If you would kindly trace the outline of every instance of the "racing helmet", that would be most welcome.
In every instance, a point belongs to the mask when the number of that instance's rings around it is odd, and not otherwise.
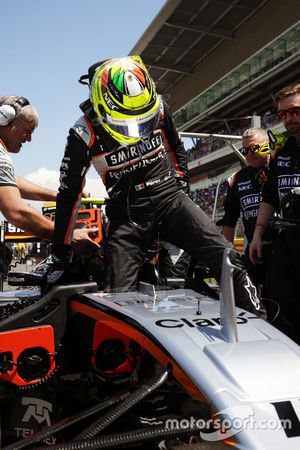
[[[107,60],[97,68],[93,77],[90,88],[90,100],[103,128],[116,140],[121,143],[128,144],[137,142],[144,136],[148,135],[158,125],[160,113],[160,107],[161,103],[160,98],[156,91],[155,85],[140,57],[138,56],[131,56],[127,57]]]

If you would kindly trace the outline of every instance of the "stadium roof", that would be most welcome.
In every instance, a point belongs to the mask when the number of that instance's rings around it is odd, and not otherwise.
[[[200,63],[218,46],[223,42],[234,39],[234,33],[264,5],[271,0],[168,0],[134,47],[130,53],[139,54],[149,69],[158,86],[160,93],[165,95],[181,78],[187,78]]]
[[[291,27],[300,19],[299,0],[289,0],[288,4],[279,0],[167,0],[157,15],[136,44],[130,53],[141,55],[158,87],[158,91],[165,96],[173,111],[177,111],[198,95],[206,90]],[[272,75],[253,82],[249,88],[229,99],[215,105],[214,110],[204,115],[211,120],[220,117],[246,115],[261,111],[273,104],[272,94],[284,85],[299,79],[299,58],[292,61],[293,65],[282,64]],[[205,123],[201,124],[197,119],[183,129],[187,131],[200,131],[211,128]]]

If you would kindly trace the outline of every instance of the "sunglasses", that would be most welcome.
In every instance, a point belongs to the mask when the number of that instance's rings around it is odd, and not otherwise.
[[[264,143],[266,144],[258,145],[258,144],[247,147],[244,147],[240,149],[239,150],[242,155],[245,156],[250,152],[251,153],[257,153],[261,155],[268,154],[270,153],[270,150],[269,143]]]
[[[292,116],[296,116],[300,114],[300,106],[296,106],[289,108],[285,110],[279,110],[277,111],[277,115],[280,119],[284,119],[286,118],[288,113]]]

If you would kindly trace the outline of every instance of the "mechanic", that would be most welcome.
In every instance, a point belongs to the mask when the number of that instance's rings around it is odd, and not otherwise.
[[[187,189],[189,181],[185,149],[177,131],[167,104],[157,93],[154,83],[139,55],[108,60],[90,67],[88,75],[80,78],[89,77],[90,99],[80,105],[84,113],[70,130],[61,167],[61,181],[57,202],[55,225],[55,242],[53,253],[58,262],[68,259],[77,209],[86,174],[92,162],[103,181],[110,198],[106,207],[106,213],[109,219],[108,235],[105,247],[106,279],[105,290],[126,289],[136,286],[138,273],[144,261],[145,254],[159,231],[161,239],[171,243],[204,261],[219,279],[224,249],[229,246],[226,239],[221,235],[205,213],[184,193],[183,189]],[[248,292],[241,281],[239,285],[238,303],[246,306],[250,305]],[[254,301],[260,302],[255,296]]]
[[[289,220],[292,216],[296,221],[293,227],[280,230],[276,240],[267,278],[266,291],[268,297],[276,301],[280,307],[280,311],[274,323],[283,332],[300,344],[300,282],[300,264],[299,260],[300,244],[300,229],[296,222],[300,219],[300,209],[295,198],[299,198],[294,192],[300,185],[300,83],[285,86],[275,97],[277,104],[277,115],[283,122],[289,137],[283,145],[277,145],[273,142],[274,150],[271,154],[269,177],[263,188],[262,202],[260,206],[254,235],[250,248],[250,256],[254,264],[260,263],[262,255],[262,237],[269,225],[274,212],[280,210],[281,218]]]
[[[54,224],[46,218],[34,208],[25,203],[22,199],[34,200],[51,201],[56,200],[57,192],[34,184],[22,177],[15,176],[12,161],[8,153],[17,153],[21,150],[23,143],[31,141],[32,134],[38,125],[39,119],[37,111],[29,102],[26,98],[15,96],[4,96],[0,98],[0,210],[7,220],[17,227],[35,236],[42,238],[52,240],[54,231]],[[72,245],[74,250],[79,252],[85,250],[87,246],[95,246],[94,242],[90,239],[90,245],[88,235],[96,230],[76,230]]]
[[[242,259],[252,280],[258,289],[262,289],[265,283],[266,272],[272,248],[273,236],[271,229],[266,230],[263,237],[264,241],[264,253],[263,264],[258,265],[254,265],[249,258],[249,248],[254,232],[261,196],[262,187],[267,178],[267,174],[270,157],[269,137],[266,131],[261,128],[250,128],[245,130],[242,136],[242,147],[240,151],[245,158],[248,165],[232,175],[229,180],[229,187],[224,202],[224,209],[225,213],[222,219],[216,223],[222,226],[222,233],[230,242],[234,243],[235,230],[238,220],[241,214],[244,229],[245,243],[244,251]]]

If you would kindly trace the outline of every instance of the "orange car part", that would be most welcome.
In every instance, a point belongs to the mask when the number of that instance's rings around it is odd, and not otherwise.
[[[129,337],[139,344],[157,359],[162,365],[164,367],[171,365],[173,375],[178,382],[189,394],[192,398],[207,402],[207,400],[195,385],[191,381],[189,378],[170,356],[163,352],[157,345],[135,328],[124,322],[101,311],[90,306],[85,305],[74,300],[70,300],[69,306],[71,310],[82,314],[92,318]]]
[[[6,373],[0,373],[0,378],[5,381],[12,383],[17,386],[25,386],[37,383],[41,378],[27,381],[20,376],[17,365],[18,359],[22,352],[31,348],[43,348],[50,356],[50,365],[48,373],[42,378],[48,377],[54,370],[56,366],[55,360],[54,333],[52,326],[48,325],[39,327],[27,328],[0,332],[0,359],[2,363],[6,356],[14,363]]]

